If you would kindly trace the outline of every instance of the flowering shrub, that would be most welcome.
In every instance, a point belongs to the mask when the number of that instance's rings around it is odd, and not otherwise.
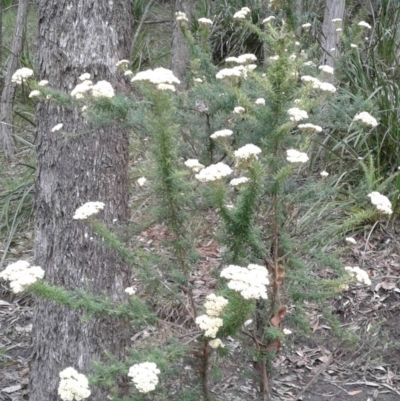
[[[120,78],[130,82],[135,89],[129,96],[117,95],[108,81],[91,82],[89,73],[83,73],[68,97],[88,121],[99,125],[114,119],[131,127],[151,160],[151,168],[146,168],[134,154],[134,185],[139,194],[147,198],[140,208],[140,226],[146,224],[146,214],[164,225],[163,242],[150,250],[137,243],[128,248],[98,219],[91,218],[104,209],[105,203],[98,201],[88,202],[77,209],[71,219],[84,221],[78,224],[89,224],[105,243],[134,265],[135,285],[122,289],[127,304],[119,307],[107,300],[65,292],[40,281],[44,276],[43,270],[23,262],[8,266],[0,277],[10,281],[12,290],[19,292],[29,287],[37,293],[53,294],[57,301],[71,307],[82,308],[94,313],[111,313],[147,327],[163,327],[160,304],[171,302],[177,321],[165,323],[190,333],[194,341],[183,343],[180,336],[171,354],[166,344],[140,348],[132,358],[107,370],[130,376],[138,396],[154,391],[162,391],[169,396],[167,380],[159,387],[159,376],[168,378],[169,365],[189,355],[197,355],[203,394],[207,400],[208,364],[215,354],[224,355],[224,338],[244,331],[255,344],[254,363],[264,379],[272,369],[271,359],[278,353],[285,335],[293,334],[283,323],[287,307],[282,303],[288,298],[300,315],[305,300],[318,299],[346,288],[352,279],[370,286],[371,280],[366,272],[356,267],[336,269],[334,278],[319,280],[316,273],[306,275],[312,268],[299,258],[303,244],[292,238],[285,222],[294,220],[291,214],[297,199],[320,187],[330,191],[336,173],[322,153],[313,161],[310,146],[339,139],[342,131],[330,136],[332,126],[328,114],[341,108],[342,90],[338,83],[323,82],[335,79],[334,68],[307,59],[303,43],[278,16],[267,16],[258,27],[250,21],[251,9],[244,7],[233,14],[236,29],[247,29],[267,45],[266,64],[262,65],[255,54],[245,52],[227,57],[221,69],[213,65],[207,42],[214,21],[204,18],[198,19],[200,46],[191,34],[186,14],[177,11],[176,18],[189,44],[192,57],[187,83],[191,87],[183,92],[177,85],[181,83],[171,70],[160,67],[135,73],[128,69],[130,62],[122,59],[116,63]],[[196,225],[204,224],[208,213],[216,221],[212,232],[221,244],[221,267],[215,267],[216,292],[206,296],[203,305],[193,293],[193,274],[198,256]],[[363,160],[357,160],[367,177],[359,207],[365,216],[384,219],[392,214],[395,208],[387,197],[378,192],[386,190],[383,183],[370,178],[372,169]],[[63,400],[84,399],[90,395],[87,379],[71,368],[60,373],[59,395]],[[345,119],[351,136],[354,129],[379,128],[377,121],[369,112],[350,109]],[[46,81],[40,81],[28,97],[39,100],[54,94]],[[22,69],[15,73],[14,82],[21,84],[33,76],[33,71]],[[95,372],[93,380],[104,385],[101,374]],[[257,316],[257,327],[250,333],[248,329]],[[64,127],[61,122],[50,130],[55,133]],[[304,36],[312,25],[307,23],[302,25]],[[303,189],[304,176],[313,183]],[[346,237],[346,243],[356,245],[354,238]],[[263,382],[263,392],[268,391],[268,383]],[[338,26],[342,23],[338,19],[332,22]],[[368,195],[373,207],[365,200]]]

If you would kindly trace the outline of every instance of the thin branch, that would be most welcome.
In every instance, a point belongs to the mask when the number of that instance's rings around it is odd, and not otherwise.
[[[172,23],[172,20],[168,19],[170,20],[163,20],[149,21],[145,21],[144,24],[157,24],[168,23]]]
[[[332,353],[328,359],[317,371],[314,376],[305,386],[297,395],[294,400],[298,400],[307,390],[318,378],[328,367],[331,363],[333,359]]]
[[[149,0],[145,8],[140,21],[137,29],[133,38],[131,46],[131,50],[130,55],[132,55],[137,41],[139,35],[142,27],[146,19],[152,5],[154,4],[155,0]]]

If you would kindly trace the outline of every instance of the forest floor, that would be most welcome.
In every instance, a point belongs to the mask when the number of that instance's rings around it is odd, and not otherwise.
[[[293,329],[293,334],[286,337],[284,344],[276,360],[271,396],[271,400],[348,401],[365,401],[369,400],[400,401],[400,244],[393,231],[382,227],[375,229],[371,236],[369,232],[357,236],[357,244],[348,249],[344,264],[361,266],[369,272],[372,283],[369,287],[352,285],[348,290],[330,300],[330,310],[338,316],[341,326],[357,334],[360,340],[355,344],[346,345],[346,341],[333,335],[333,328],[324,320],[319,305],[310,303],[305,306],[313,335],[305,337]],[[23,401],[29,398],[28,382],[29,370],[28,363],[31,352],[30,340],[33,301],[28,295],[14,296],[3,286],[0,291],[0,401]],[[252,377],[253,366],[251,358],[245,351],[242,342],[247,340],[228,337],[225,342],[229,352],[228,357],[211,359],[211,367],[218,367],[222,376],[218,379],[210,379],[210,391],[217,401],[260,400],[260,395],[257,390],[258,383]],[[211,240],[199,239],[198,250],[201,255],[198,272],[194,280],[194,296],[199,300],[207,293],[215,280],[209,272],[220,263],[219,244]],[[166,234],[159,226],[142,233],[143,241],[157,247],[157,236]],[[185,366],[187,380],[195,376],[195,366]],[[137,332],[131,340],[136,341],[139,337]],[[191,386],[189,381],[183,386]]]

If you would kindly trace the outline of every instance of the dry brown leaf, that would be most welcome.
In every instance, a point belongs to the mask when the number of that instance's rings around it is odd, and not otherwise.
[[[277,312],[270,320],[271,325],[274,327],[280,327],[280,324],[282,320],[287,309],[285,305],[280,305]]]
[[[348,391],[347,394],[351,396],[361,393],[362,393],[362,390],[354,390],[352,391]]]

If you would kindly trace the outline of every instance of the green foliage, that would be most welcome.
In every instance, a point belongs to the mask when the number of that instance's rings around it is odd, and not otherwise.
[[[326,300],[340,293],[349,280],[340,263],[341,250],[329,254],[327,245],[356,230],[385,219],[368,201],[368,192],[377,191],[390,195],[395,209],[400,186],[400,177],[393,167],[398,165],[397,111],[390,110],[397,97],[397,71],[385,72],[385,65],[394,66],[395,60],[385,46],[393,47],[394,36],[384,30],[397,21],[398,9],[388,0],[383,3],[370,47],[361,51],[362,33],[356,26],[350,27],[341,38],[345,55],[338,63],[341,86],[334,94],[325,94],[298,79],[305,74],[324,79],[314,67],[304,66],[308,51],[314,58],[319,52],[311,46],[312,36],[302,32],[303,41],[298,48],[295,30],[302,21],[292,13],[294,1],[283,0],[271,9],[277,18],[271,23],[261,25],[262,8],[255,1],[247,20],[234,20],[233,15],[240,7],[249,6],[248,2],[234,0],[216,4],[213,10],[206,1],[200,3],[201,16],[216,14],[212,29],[195,24],[189,28],[181,26],[192,57],[187,79],[188,89],[176,92],[158,89],[150,82],[141,82],[135,95],[117,95],[110,99],[86,96],[78,102],[67,94],[40,87],[41,96],[50,95],[52,101],[70,107],[87,106],[85,113],[89,129],[110,125],[133,128],[133,160],[141,160],[141,166],[133,166],[132,177],[145,170],[149,185],[139,189],[146,195],[137,195],[136,225],[125,240],[94,217],[88,223],[106,245],[131,265],[137,284],[137,295],[131,296],[128,304],[121,304],[85,291],[67,291],[40,281],[30,287],[36,295],[85,312],[88,318],[105,314],[130,321],[139,327],[151,327],[157,334],[138,340],[123,362],[109,355],[94,364],[90,384],[108,387],[114,400],[119,400],[114,382],[125,377],[130,366],[147,361],[156,363],[161,371],[162,384],[154,393],[154,399],[168,399],[172,380],[183,364],[200,365],[199,374],[191,389],[174,389],[177,400],[208,399],[209,372],[218,381],[221,372],[210,363],[218,355],[222,360],[229,352],[225,349],[214,350],[196,323],[201,307],[194,293],[200,262],[204,262],[201,252],[202,240],[214,235],[221,244],[220,266],[215,268],[215,293],[230,301],[220,316],[223,322],[217,333],[217,340],[229,336],[242,340],[243,333],[253,341],[254,349],[250,351],[265,375],[273,375],[269,368],[278,350],[287,319],[300,331],[311,334],[305,307],[310,301],[320,309],[335,335],[354,343],[355,336],[344,330],[326,305]],[[220,278],[221,267],[231,264],[244,266],[250,263],[265,267],[269,274],[268,300],[246,299]],[[206,166],[222,162],[234,171],[232,176],[249,180],[237,187],[228,184],[226,177],[203,182],[184,166],[184,161],[193,157]],[[263,64],[239,77],[216,79],[217,67],[227,56],[253,52]],[[3,197],[3,215],[10,231],[18,224],[8,211],[15,198],[17,217],[32,188],[25,183]],[[300,121],[289,117],[288,110],[296,107],[310,114],[307,122],[324,126],[322,133],[310,133],[299,128]],[[155,223],[165,228],[163,237],[149,250],[136,237]],[[354,114],[366,110],[375,116],[379,108],[380,126],[369,129],[353,122]],[[290,148],[306,153],[312,158],[308,169],[303,163],[289,163],[286,152]],[[234,152],[250,143],[258,147],[258,153],[242,159]],[[214,141],[210,136],[220,129],[232,129],[233,135]],[[146,1],[135,3],[135,19],[141,18]],[[318,173],[323,167],[329,170],[330,178],[321,178]],[[295,310],[286,317],[284,305],[293,305]],[[305,2],[306,15],[317,19]],[[138,67],[143,64],[137,53],[133,58]],[[132,390],[132,399],[143,399],[142,395]],[[349,45],[353,40],[360,45],[356,50]],[[233,110],[239,106],[245,109],[242,114]],[[254,103],[261,96],[266,104]]]
[[[137,297],[131,297],[129,305],[115,302],[103,297],[93,295],[85,291],[68,291],[59,287],[52,286],[43,281],[38,281],[30,287],[31,291],[42,298],[56,301],[58,303],[73,309],[81,309],[90,315],[100,315],[105,314],[114,317],[127,319],[135,324],[150,323],[154,322],[154,317],[148,310],[145,304]]]
[[[7,256],[8,252],[17,232],[18,228],[26,221],[30,218],[33,210],[33,194],[34,186],[32,174],[34,173],[34,167],[26,165],[27,169],[26,172],[19,177],[11,177],[3,181],[4,188],[0,196],[0,232],[5,233],[6,239],[2,257],[0,263],[2,265]]]
[[[338,78],[342,81],[348,83],[347,90],[356,96],[361,96],[371,104],[367,110],[378,111],[379,121],[379,126],[370,133],[361,142],[358,137],[353,149],[360,154],[372,154],[376,161],[381,176],[399,164],[399,130],[398,123],[399,97],[397,81],[399,77],[398,70],[397,48],[398,44],[398,29],[400,21],[400,7],[398,3],[390,0],[385,0],[381,2],[372,32],[366,31],[356,25],[357,21],[344,32],[343,41],[347,51],[339,62],[339,73]],[[350,48],[350,43],[358,44],[358,48],[354,49]]]

